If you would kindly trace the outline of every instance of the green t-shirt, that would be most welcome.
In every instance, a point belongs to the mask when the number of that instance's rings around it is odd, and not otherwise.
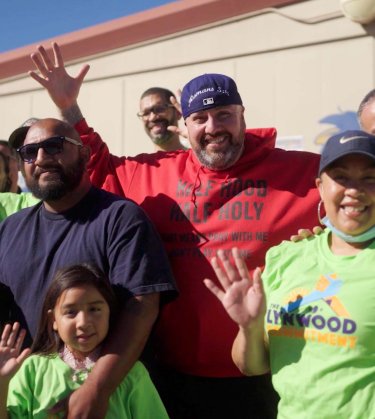
[[[267,309],[265,324],[269,340],[271,369],[274,387],[280,395],[279,418],[308,418],[352,419],[375,418],[375,242],[355,256],[340,256],[332,254],[328,244],[329,230],[320,235],[298,243],[286,242],[269,250],[266,257],[266,267],[263,278],[267,299]]]
[[[23,193],[19,194],[13,193],[0,193],[0,221],[1,221],[10,215],[24,208],[32,206],[36,204],[41,201],[39,199],[34,197],[31,193]]]
[[[33,355],[25,360],[20,369],[12,379],[10,383],[7,402],[7,406],[10,418],[25,419],[48,419],[47,410],[80,386],[84,382],[86,377],[84,374],[73,377],[73,370],[58,356],[48,357],[37,355]],[[106,419],[168,419],[167,413],[146,369],[140,361],[136,363],[110,398]],[[52,417],[56,418],[64,418],[64,413]]]

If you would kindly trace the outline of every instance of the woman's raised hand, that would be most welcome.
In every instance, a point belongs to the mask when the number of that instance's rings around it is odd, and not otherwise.
[[[204,279],[204,282],[208,289],[220,300],[228,314],[240,327],[248,328],[263,322],[265,311],[265,297],[262,284],[260,268],[256,268],[251,278],[244,260],[241,256],[238,248],[233,248],[232,251],[234,265],[229,259],[225,252],[221,250],[218,251],[217,256],[211,259],[211,264],[222,287],[217,286],[211,279]]]

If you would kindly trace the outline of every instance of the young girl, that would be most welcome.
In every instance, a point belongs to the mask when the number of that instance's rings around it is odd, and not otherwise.
[[[0,418],[39,418],[64,417],[65,412],[59,406],[63,405],[62,401],[85,381],[100,354],[100,346],[106,337],[116,311],[116,300],[109,283],[102,272],[89,265],[74,265],[57,272],[46,293],[38,330],[32,348],[20,352],[25,332],[20,330],[19,324],[8,325],[4,328],[0,343]],[[128,418],[146,418],[159,419],[169,418],[148,373],[141,362],[137,362],[111,397],[106,417],[115,419]],[[32,351],[32,356],[25,360]]]

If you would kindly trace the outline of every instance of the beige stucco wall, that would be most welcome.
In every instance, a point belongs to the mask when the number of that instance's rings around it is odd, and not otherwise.
[[[333,133],[334,125],[318,123],[325,116],[347,111],[355,111],[359,102],[366,92],[374,87],[374,42],[375,24],[364,27],[341,16],[326,21],[324,17],[339,15],[339,0],[311,0],[280,8],[282,12],[298,19],[322,19],[321,23],[309,24],[298,22],[274,13],[243,16],[216,25],[108,53],[100,56],[86,58],[68,68],[74,75],[83,63],[90,62],[91,69],[82,88],[79,103],[88,120],[103,136],[115,154],[133,155],[145,151],[152,151],[152,146],[136,116],[139,96],[146,88],[157,85],[176,90],[192,77],[205,72],[221,72],[234,77],[237,82],[245,104],[248,126],[276,126],[281,137],[296,137],[306,150],[319,151],[320,145],[315,143],[318,137],[322,139],[325,133]],[[44,117],[58,115],[45,92],[27,75],[0,82],[0,138],[7,138],[12,130],[24,120],[31,116]]]

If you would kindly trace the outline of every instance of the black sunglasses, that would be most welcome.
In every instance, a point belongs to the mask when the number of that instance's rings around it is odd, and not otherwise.
[[[63,151],[63,146],[64,140],[78,146],[83,146],[80,142],[74,139],[68,137],[62,136],[53,136],[39,143],[33,143],[24,145],[17,149],[17,151],[24,162],[31,163],[35,162],[37,158],[38,152],[41,147],[47,154],[51,155],[55,155]]]

